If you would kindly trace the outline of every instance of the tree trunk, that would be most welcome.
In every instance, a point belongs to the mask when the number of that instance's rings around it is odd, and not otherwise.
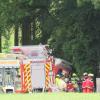
[[[31,24],[31,43],[32,45],[36,43],[35,34],[35,30],[36,26],[35,22],[35,18],[34,18]]]
[[[2,51],[2,44],[1,33],[0,34],[0,54]]]
[[[40,25],[41,23],[42,36],[40,42],[41,40],[42,44],[46,44],[48,39],[50,36],[50,32],[52,29],[50,31],[51,26],[49,29],[44,28],[45,20],[47,20],[47,19],[49,15],[48,14],[48,10],[43,10],[45,9],[41,10],[42,15],[41,16]],[[49,24],[48,22],[47,24]],[[48,28],[48,25],[47,26]]]
[[[22,27],[22,45],[31,45],[31,25],[30,18],[29,17],[25,17],[23,20]]]
[[[19,27],[17,23],[15,26],[15,36],[13,37],[15,37],[14,41],[14,45],[17,46],[19,45],[19,39],[18,38],[19,34],[18,36]]]

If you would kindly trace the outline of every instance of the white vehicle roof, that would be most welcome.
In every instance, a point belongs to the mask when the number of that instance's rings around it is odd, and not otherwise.
[[[24,55],[28,56],[30,58],[31,57],[35,58],[36,57],[42,57],[47,56],[49,50],[49,46],[47,45],[32,45],[30,46],[16,46],[12,48],[12,52],[15,53],[22,53]]]

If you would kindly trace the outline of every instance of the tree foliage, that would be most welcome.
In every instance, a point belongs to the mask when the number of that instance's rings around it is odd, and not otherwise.
[[[68,60],[73,63],[74,66],[77,72],[79,72],[79,74],[83,73],[85,71],[92,72],[90,71],[94,72],[94,68],[99,64],[100,58],[100,44],[99,46],[100,40],[100,27],[99,29],[100,23],[100,13],[99,9],[96,9],[94,4],[94,0],[92,3],[90,0],[86,1],[84,0],[83,2],[80,0],[80,3],[79,0],[75,3],[76,2],[67,2],[69,0],[63,0],[62,7],[59,11],[59,7],[55,12],[57,13],[56,16],[59,22],[59,23],[55,28],[51,37],[48,42],[49,42],[54,50],[54,54],[59,57],[61,57]],[[66,1],[68,4],[69,5],[64,7],[64,4],[66,4]]]

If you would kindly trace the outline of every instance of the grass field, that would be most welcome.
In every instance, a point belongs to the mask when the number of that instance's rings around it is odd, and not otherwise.
[[[89,94],[75,93],[34,93],[30,94],[0,94],[0,100],[100,100],[100,94],[98,93]]]

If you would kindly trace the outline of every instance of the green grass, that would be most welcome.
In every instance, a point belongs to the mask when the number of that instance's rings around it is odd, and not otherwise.
[[[75,93],[34,93],[30,94],[0,94],[0,100],[100,100],[100,94],[98,93],[89,94]]]

